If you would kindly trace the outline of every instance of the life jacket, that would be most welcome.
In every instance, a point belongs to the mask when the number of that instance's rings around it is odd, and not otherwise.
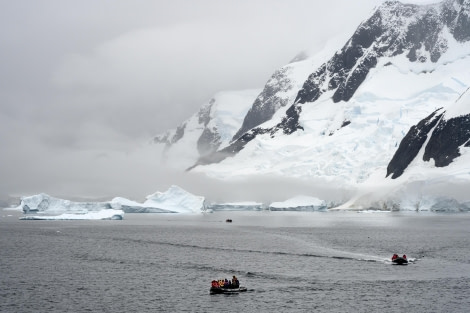
[[[403,258],[403,259],[407,259],[407,257],[404,253]]]

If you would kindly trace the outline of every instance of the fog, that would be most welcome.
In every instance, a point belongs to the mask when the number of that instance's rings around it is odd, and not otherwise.
[[[304,190],[312,190],[312,185],[304,181],[252,178],[249,184],[233,182],[223,186],[212,179],[165,167],[158,162],[161,151],[149,145],[152,136],[176,126],[191,115],[217,91],[261,88],[275,70],[288,62],[299,52],[320,50],[326,39],[337,36],[346,40],[381,1],[377,0],[288,1],[274,0],[227,1],[205,0],[192,1],[172,0],[107,1],[103,0],[67,1],[19,1],[4,1],[0,15],[0,133],[0,197],[28,195],[42,192],[69,197],[106,197],[123,196],[138,200],[158,190],[162,192],[174,183],[192,192],[218,199],[225,195],[228,200],[248,197],[267,198],[271,190],[279,190],[278,196]]]

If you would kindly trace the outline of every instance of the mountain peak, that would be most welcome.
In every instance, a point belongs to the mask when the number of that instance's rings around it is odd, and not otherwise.
[[[379,57],[391,57],[403,54],[412,62],[437,62],[448,49],[449,31],[455,40],[462,42],[470,40],[469,0],[449,0],[438,4],[420,6],[413,4],[404,4],[398,1],[388,1],[376,9],[372,16],[360,25],[345,46],[315,72],[311,74],[298,94],[295,103],[315,102],[326,91],[334,91],[333,98],[334,102],[347,101],[351,98],[367,76],[371,68],[376,67]]]

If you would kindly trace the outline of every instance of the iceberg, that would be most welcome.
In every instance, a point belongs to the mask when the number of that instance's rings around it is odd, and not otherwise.
[[[153,194],[146,197],[147,200],[141,205],[144,207],[153,208],[157,208],[165,210],[172,213],[200,213],[204,211],[205,207],[204,203],[206,198],[194,195],[175,185],[173,185],[165,192],[157,192]]]
[[[125,213],[201,213],[205,211],[205,198],[200,196],[196,196],[188,192],[177,186],[172,185],[166,192],[157,192],[146,197],[146,201],[141,203],[117,196],[108,202],[76,202],[52,197],[44,193],[36,195],[21,198],[21,204],[15,209],[23,211],[24,217],[19,219],[30,220],[64,220],[105,219],[122,220]]]
[[[116,197],[111,200],[111,201],[115,206],[119,206],[121,210],[125,212],[126,213],[177,213],[177,212],[166,210],[158,207],[146,206],[144,204],[124,198],[120,197]]]
[[[81,214],[73,213],[66,213],[58,215],[26,215],[20,218],[22,220],[122,220],[124,213],[122,210],[108,209],[104,209],[106,210],[94,211]]]
[[[264,207],[263,203],[257,202],[252,202],[246,201],[248,202],[241,202],[219,203],[212,203],[214,204],[207,205],[207,209],[211,211],[260,211],[264,209]]]
[[[21,202],[18,209],[22,210],[25,215],[22,219],[36,220],[53,219],[63,220],[82,219],[123,219],[124,212],[117,206],[112,203],[106,202],[76,202],[52,197],[44,193],[40,194],[21,198]]]
[[[299,195],[282,202],[274,202],[269,205],[269,210],[274,211],[326,211],[328,207],[325,201],[314,197],[306,196]]]
[[[205,209],[205,198],[201,196],[196,196],[173,184],[166,192],[157,192],[146,197],[147,200],[143,203],[136,202],[125,198],[119,197],[113,198],[111,202],[114,206],[118,206],[126,213],[202,213]]]

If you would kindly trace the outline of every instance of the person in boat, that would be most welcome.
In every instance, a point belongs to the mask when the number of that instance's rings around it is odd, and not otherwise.
[[[239,288],[239,283],[238,278],[234,275],[233,274],[232,281],[232,288]]]
[[[393,261],[397,259],[398,257],[398,256],[395,252],[395,255],[394,253],[391,259]]]
[[[214,279],[211,283],[211,287],[215,288],[219,288],[219,283],[215,280]]]
[[[407,260],[407,257],[405,253],[403,256],[403,259]]]

